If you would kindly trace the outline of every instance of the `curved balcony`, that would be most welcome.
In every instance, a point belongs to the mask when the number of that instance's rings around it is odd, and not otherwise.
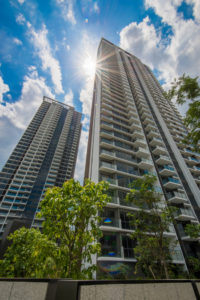
[[[170,164],[171,162],[170,158],[168,156],[160,155],[159,158],[156,159],[156,163],[162,165]]]
[[[163,155],[167,154],[167,152],[166,148],[160,146],[156,146],[156,148],[152,151],[154,155]]]
[[[174,175],[176,172],[174,168],[172,166],[164,165],[163,167],[159,168],[159,171],[160,175],[167,176]]]
[[[151,160],[146,159],[142,158],[140,162],[138,164],[139,167],[143,169],[151,169],[153,166],[153,161]]]
[[[163,184],[164,187],[168,189],[173,189],[181,187],[181,182],[177,179],[172,177],[168,177],[168,178],[162,180]]]
[[[163,142],[161,138],[157,137],[153,137],[149,144],[152,146],[163,146]]]
[[[176,192],[169,192],[171,193],[167,193],[167,199],[169,203],[177,203],[175,204],[184,203],[188,203],[188,201],[185,194],[184,193]]]
[[[196,218],[193,213],[191,209],[181,208],[179,208],[175,214],[175,219],[178,220],[183,221],[192,220],[196,219]]]
[[[139,157],[145,157],[145,158],[149,157],[150,154],[149,151],[141,147],[139,147],[136,153],[135,151],[135,154]]]
[[[144,136],[143,132],[140,130],[134,130],[133,134],[132,132],[132,137],[135,138],[143,138]]]

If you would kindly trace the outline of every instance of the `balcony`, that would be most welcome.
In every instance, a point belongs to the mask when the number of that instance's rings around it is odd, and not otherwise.
[[[102,148],[100,155],[101,158],[114,158],[115,157],[115,153],[111,151],[103,149]]]
[[[134,130],[133,134],[132,132],[132,137],[135,138],[143,138],[144,137],[144,133],[140,130]]]
[[[101,181],[105,181],[112,185],[117,185],[117,179],[111,178],[107,176],[101,176]]]
[[[149,151],[141,147],[140,146],[135,154],[139,157],[146,157],[144,158],[149,157]]]
[[[154,155],[163,155],[167,154],[167,151],[164,147],[156,146],[156,148],[152,151]]]
[[[153,138],[150,142],[149,144],[152,146],[163,146],[163,143],[162,139],[157,137],[153,137]]]
[[[170,158],[167,156],[160,155],[158,159],[156,159],[156,163],[160,165],[164,165],[172,163],[171,162]]]
[[[184,193],[176,192],[169,192],[171,193],[167,193],[167,198],[169,203],[174,203],[178,204],[183,203],[188,203],[188,201],[185,194]]]
[[[194,220],[196,219],[191,209],[181,208],[179,208],[177,212],[175,214],[175,218],[176,220],[185,221],[190,220]]]
[[[147,125],[148,124],[154,125],[155,123],[153,119],[149,117],[145,117],[147,118],[143,119],[143,124]]]
[[[131,116],[130,121],[132,121],[132,124],[130,126],[131,130],[141,130],[142,128],[138,121],[136,120],[134,120],[136,119],[132,117]]]
[[[104,128],[110,130],[108,129],[113,129],[114,128],[113,124],[109,123],[105,121],[101,121],[101,128]]]
[[[116,165],[111,163],[106,162],[102,162],[101,161],[99,170],[102,171],[108,172],[111,173],[115,173],[116,171]]]
[[[177,249],[173,250],[172,249],[171,254],[172,260],[181,263],[179,262],[184,263],[184,258],[181,250],[175,250]]]
[[[200,167],[194,166],[189,168],[193,170],[190,170],[197,175],[200,175]]]
[[[149,139],[150,138],[155,138],[153,137],[158,138],[160,137],[160,134],[158,130],[150,131],[152,130],[150,130],[147,135]],[[162,144],[163,146],[163,143]]]
[[[111,140],[106,139],[102,138],[100,142],[101,146],[106,146],[106,148],[113,148],[114,144],[115,143]]]
[[[153,161],[146,159],[142,158],[140,162],[138,164],[139,167],[143,169],[149,169],[153,167]]]
[[[163,186],[168,189],[172,189],[179,188],[181,186],[181,182],[177,179],[172,177],[167,177],[169,178],[163,179],[162,183],[163,181]]]
[[[151,131],[157,130],[157,127],[155,125],[149,124],[144,128],[147,130],[153,130]]]
[[[178,231],[182,240],[185,241],[198,241],[200,238],[198,238],[190,237],[185,231],[185,227],[184,229],[183,223],[178,223],[177,226]]]
[[[134,142],[134,146],[139,147],[141,146],[142,147],[146,146],[147,144],[145,140],[143,139],[141,139],[137,138]]]
[[[165,176],[175,175],[173,174],[176,173],[175,169],[171,166],[165,165],[161,168],[159,168],[159,171],[160,175]]]
[[[113,132],[111,131],[109,131],[105,129],[101,129],[100,134],[101,137],[110,137],[114,136]]]
[[[197,159],[192,157],[184,157],[184,158],[187,163],[187,164],[195,166],[193,165],[196,165],[200,163],[200,160]]]

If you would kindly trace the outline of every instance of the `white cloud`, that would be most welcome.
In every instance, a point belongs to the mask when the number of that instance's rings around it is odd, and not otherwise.
[[[22,41],[17,38],[14,38],[13,41],[16,45],[22,45]]]
[[[21,14],[18,14],[16,18],[16,22],[21,25],[23,25],[24,24],[26,20],[24,16],[22,15],[24,14],[19,13]]]
[[[58,61],[53,57],[52,52],[47,36],[48,32],[45,25],[43,25],[41,30],[37,31],[31,26],[29,28],[29,34],[31,38],[31,40],[36,50],[37,55],[39,56],[42,62],[42,69],[46,71],[49,71],[54,87],[56,93],[59,94],[64,92],[62,86],[62,77],[60,65]]]
[[[78,180],[82,183],[83,183],[84,177],[85,165],[86,159],[86,155],[88,139],[88,131],[82,130],[81,135],[80,141],[78,154],[75,171],[75,176],[74,176],[76,180]]]
[[[70,106],[73,106],[73,97],[74,97],[73,93],[71,89],[69,89],[69,92],[65,95],[64,99],[64,103]]]
[[[9,86],[8,85],[4,83],[3,79],[0,75],[0,103],[3,102],[3,94],[7,93],[8,91],[9,93]]]
[[[134,54],[153,69],[160,71],[160,79],[164,79],[166,83],[165,87],[167,88],[174,77],[178,77],[184,73],[194,76],[198,75],[200,67],[200,58],[199,54],[200,44],[199,34],[200,30],[200,24],[197,20],[189,19],[185,20],[182,15],[177,13],[177,7],[181,4],[182,0],[174,0],[176,1],[168,0],[163,1],[157,0],[146,0],[145,4],[147,8],[153,8],[155,12],[162,20],[163,24],[165,23],[171,26],[173,34],[167,42],[161,38],[161,34],[156,29],[153,24],[150,24],[148,17],[138,24],[134,22],[123,28],[120,33],[120,46],[125,49]],[[195,9],[197,5],[192,8]]]
[[[14,103],[6,103],[6,105],[0,105],[0,119],[5,118],[9,120],[9,122],[13,124],[13,126],[21,129],[25,129],[27,125],[30,121],[41,103],[44,95],[54,98],[54,96],[51,91],[49,87],[47,86],[43,77],[39,77],[36,70],[32,70],[29,74],[24,77],[24,81],[23,83],[21,95],[18,101]]]
[[[66,45],[66,48],[69,52],[70,48],[70,45]]]
[[[98,1],[94,2],[94,4],[93,8],[96,13],[99,13],[100,11],[100,9],[97,2]]]
[[[76,20],[74,12],[74,0],[57,0],[57,2],[61,8],[62,15],[64,19],[64,20],[68,21],[73,25],[77,24],[76,23]]]
[[[18,0],[18,2],[22,5],[25,1],[26,0]]]

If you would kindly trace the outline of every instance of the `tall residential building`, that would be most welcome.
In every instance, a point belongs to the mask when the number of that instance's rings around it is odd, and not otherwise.
[[[186,268],[187,256],[200,257],[200,249],[198,240],[188,237],[184,230],[187,223],[198,223],[200,216],[200,155],[192,151],[192,146],[183,144],[182,140],[187,133],[187,129],[184,125],[181,116],[173,104],[165,99],[162,88],[148,67],[141,62],[138,58],[125,51],[102,38],[99,46],[97,58],[97,64],[88,147],[85,176],[96,182],[103,180],[110,182],[109,193],[112,197],[112,202],[108,204],[104,211],[101,227],[103,234],[101,241],[102,252],[100,256],[96,258],[101,271],[116,274],[125,263],[133,267],[136,261],[133,250],[134,242],[129,236],[132,230],[128,213],[138,209],[124,201],[126,194],[129,190],[129,184],[134,180],[141,177],[145,174],[155,174],[157,178],[156,189],[161,195],[164,205],[171,205],[178,208],[176,215],[177,226],[171,226],[170,231],[165,234],[179,240],[177,246],[172,254],[173,262]]]
[[[81,113],[75,111],[74,108],[47,97],[44,97],[41,105],[15,148],[0,173],[0,237],[1,239],[9,221],[16,219],[20,220],[24,220],[32,226],[40,226],[41,222],[36,217],[39,203],[42,199],[47,187],[60,186],[67,180],[73,177],[77,155],[81,128]]]

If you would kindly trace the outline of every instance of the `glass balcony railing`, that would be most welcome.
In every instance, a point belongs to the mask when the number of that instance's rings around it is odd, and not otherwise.
[[[101,154],[106,154],[111,156],[115,156],[115,153],[114,152],[103,149],[101,150]]]
[[[111,140],[106,139],[102,138],[101,141],[102,142],[109,144],[113,144],[113,141]]]
[[[190,157],[190,160],[192,160],[196,162],[200,162],[200,160],[196,159],[197,158]]]
[[[101,179],[103,181],[105,181],[111,184],[116,185],[117,185],[117,180],[106,176],[102,176]]]
[[[116,165],[106,162],[102,162],[101,161],[100,166],[113,169],[115,170],[116,169]]]
[[[183,215],[194,217],[194,215],[192,211],[192,210],[184,208],[179,208],[175,213],[176,216]]]
[[[184,258],[182,253],[181,250],[172,250],[171,252],[171,256],[173,260],[180,261],[184,261]]]
[[[160,171],[165,170],[175,171],[175,169],[173,167],[166,165],[164,167],[159,169]]]
[[[180,181],[179,180],[172,177],[168,177],[168,178],[163,180],[163,182],[162,180],[163,184],[169,183],[170,182],[180,184]]]
[[[169,200],[175,197],[180,198],[186,200],[187,200],[186,195],[183,193],[175,192],[171,192],[173,193],[167,193],[167,199]]]
[[[152,165],[153,165],[153,162],[150,160],[142,158],[139,162],[140,163],[144,162],[145,163]]]

